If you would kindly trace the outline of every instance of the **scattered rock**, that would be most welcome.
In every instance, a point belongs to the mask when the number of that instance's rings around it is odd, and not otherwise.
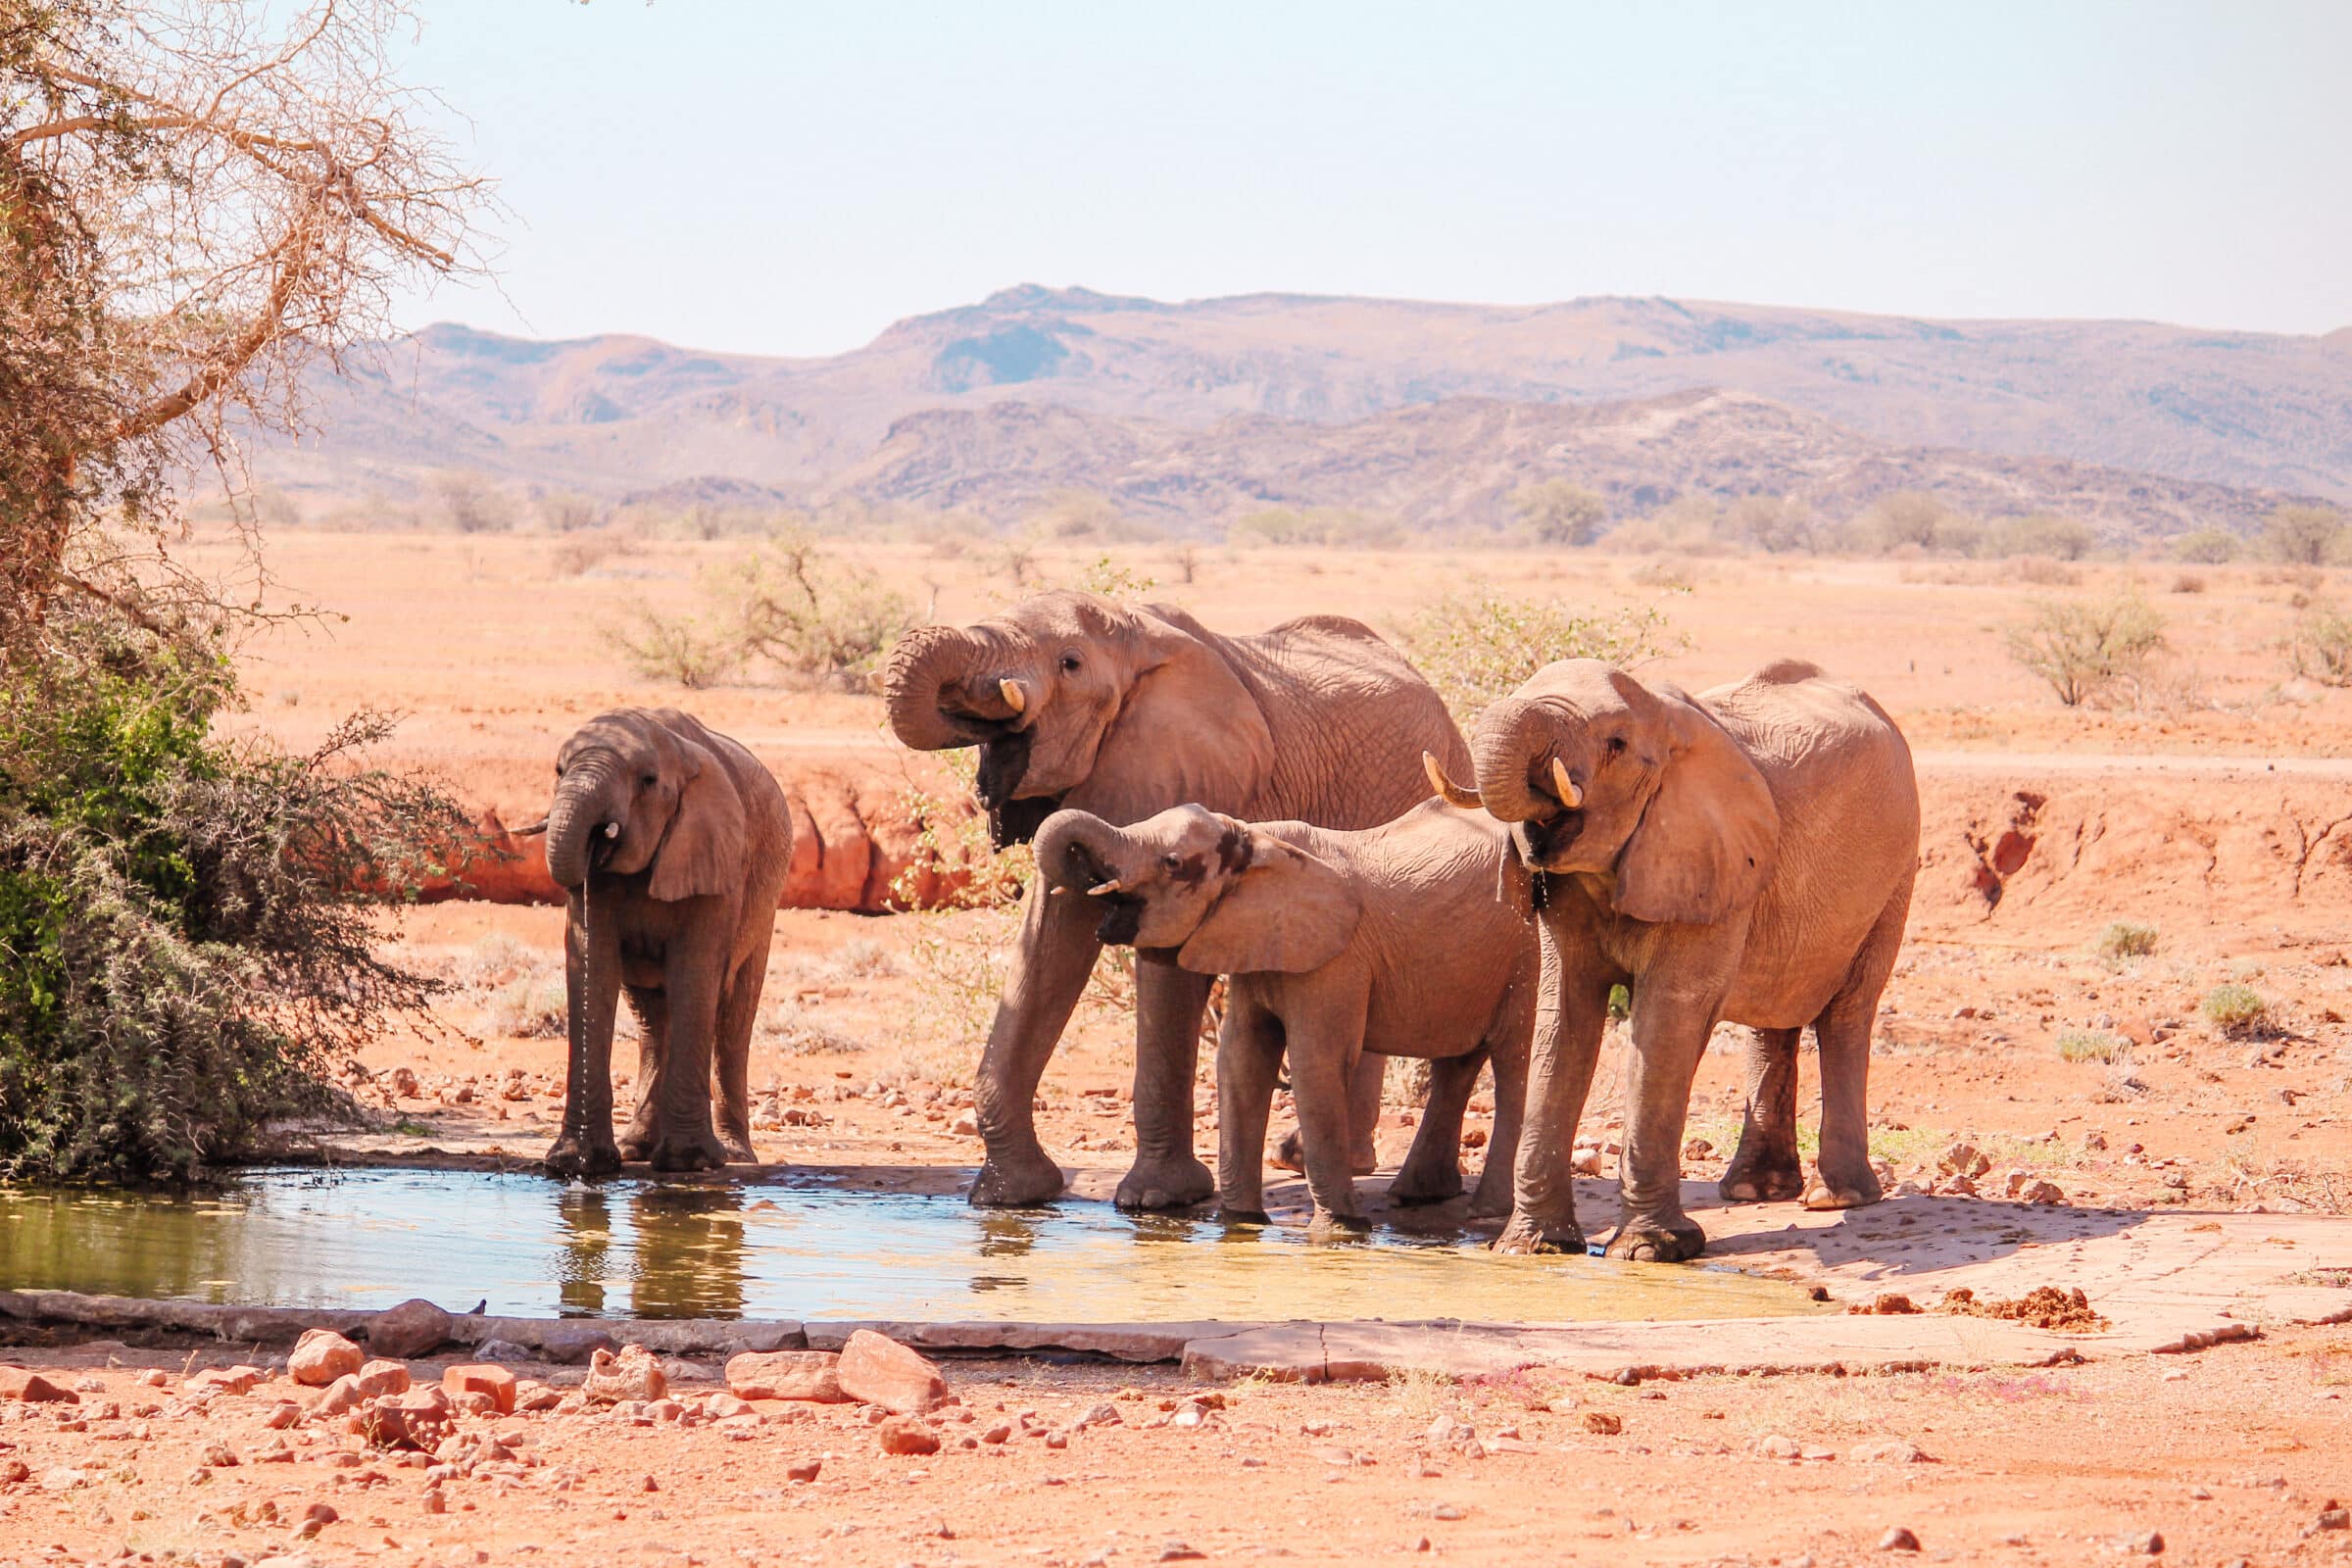
[[[1598,1147],[1587,1146],[1575,1149],[1572,1152],[1571,1169],[1573,1174],[1588,1177],[1599,1177],[1602,1170],[1602,1152]]]
[[[333,1384],[338,1378],[358,1372],[366,1358],[360,1348],[340,1334],[328,1329],[316,1328],[305,1331],[288,1358],[288,1373],[295,1382],[307,1387],[323,1388]]]
[[[427,1385],[400,1395],[373,1400],[359,1416],[360,1433],[373,1446],[430,1452],[453,1434],[455,1423],[450,1401],[439,1386]]]
[[[11,1459],[0,1462],[0,1485],[14,1485],[23,1483],[31,1477],[29,1468],[23,1460]]]
[[[368,1398],[384,1397],[406,1393],[412,1388],[412,1376],[405,1362],[387,1359],[370,1359],[356,1371],[356,1384],[359,1394]]]
[[[1968,1287],[1947,1291],[1938,1308],[1940,1312],[2015,1321],[2054,1331],[2087,1333],[2104,1331],[2110,1326],[2107,1319],[2090,1308],[2084,1294],[2079,1287],[2068,1291],[2044,1285],[2029,1291],[2023,1298],[1979,1300]]]
[[[652,1401],[666,1396],[667,1379],[658,1359],[641,1346],[630,1345],[617,1351],[596,1349],[591,1358],[590,1369],[581,1386],[581,1393],[592,1402],[614,1403],[626,1400]]]
[[[272,1408],[265,1423],[266,1430],[283,1431],[299,1423],[303,1415],[301,1406],[289,1400],[280,1402]]]
[[[379,1312],[368,1319],[364,1329],[370,1351],[379,1356],[410,1358],[424,1355],[448,1341],[453,1324],[450,1315],[427,1300],[413,1298]]]
[[[1796,1459],[1801,1453],[1800,1446],[1793,1440],[1784,1435],[1775,1434],[1759,1438],[1753,1446],[1758,1456],[1775,1459]]]
[[[1944,1175],[1973,1179],[1989,1172],[1991,1161],[1970,1143],[1958,1142],[1948,1147],[1938,1155],[1937,1170]]]
[[[1881,1550],[1915,1552],[1921,1551],[1921,1544],[1915,1534],[1908,1528],[1897,1526],[1889,1529],[1879,1541],[1878,1545]]]
[[[1620,1435],[1624,1429],[1622,1419],[1615,1414],[1601,1411],[1587,1411],[1583,1420],[1587,1431],[1597,1435],[1610,1436]]]
[[[821,1470],[821,1459],[808,1459],[788,1464],[785,1472],[788,1480],[797,1483],[810,1483],[816,1480]]]
[[[2352,1511],[2342,1507],[2332,1506],[2323,1509],[2318,1517],[2315,1528],[2319,1531],[2341,1531],[2352,1529]]]
[[[1920,1309],[1908,1296],[1900,1293],[1887,1292],[1878,1295],[1868,1308],[1868,1312],[1878,1315],[1905,1315],[1918,1313]]]
[[[875,1428],[876,1436],[883,1452],[894,1455],[912,1456],[935,1454],[942,1448],[939,1437],[927,1424],[903,1415],[888,1417]]]
[[[358,1408],[370,1396],[361,1392],[361,1378],[355,1373],[337,1379],[312,1406],[312,1414],[329,1418]]]
[[[79,1403],[79,1397],[75,1393],[24,1368],[13,1366],[0,1366],[0,1399],[11,1399],[29,1403],[36,1402]]]
[[[1091,1407],[1073,1422],[1070,1428],[1071,1432],[1079,1432],[1095,1426],[1121,1425],[1123,1419],[1115,1404],[1108,1401],[1102,1401]]]
[[[619,1344],[606,1331],[584,1323],[557,1323],[544,1326],[538,1336],[539,1350],[547,1359],[558,1363],[574,1365],[589,1362],[597,1350],[616,1350]]]
[[[2155,1531],[2127,1537],[2118,1544],[2118,1550],[2126,1554],[2148,1555],[2160,1555],[2166,1550],[2166,1544],[2161,1534]]]
[[[1907,1464],[1924,1462],[1927,1456],[1908,1440],[1893,1439],[1857,1445],[1846,1455],[1851,1462],[1862,1464]]]
[[[850,1398],[842,1387],[838,1371],[840,1356],[837,1352],[813,1350],[744,1352],[727,1360],[723,1377],[731,1394],[742,1399],[783,1399],[840,1403]]]
[[[241,1396],[250,1392],[264,1377],[260,1368],[248,1366],[239,1366],[225,1369],[210,1369],[198,1373],[186,1380],[184,1392],[195,1395],[221,1394]]]
[[[515,1410],[517,1380],[513,1372],[501,1366],[483,1363],[454,1365],[444,1370],[441,1388],[454,1398],[463,1395],[484,1396],[490,1398],[493,1414],[512,1414]]]
[[[1201,1560],[1206,1554],[1179,1540],[1170,1540],[1164,1544],[1157,1560],[1162,1562],[1182,1560]]]
[[[296,1532],[297,1539],[308,1540],[316,1538],[326,1525],[338,1522],[341,1516],[332,1505],[322,1501],[315,1501],[306,1507]]]
[[[1683,1151],[1683,1160],[1694,1162],[1713,1158],[1714,1147],[1710,1141],[1702,1137],[1692,1137],[1686,1142]]]
[[[853,1332],[841,1350],[836,1374],[841,1388],[850,1397],[905,1415],[926,1413],[949,1399],[946,1380],[927,1358],[881,1334],[862,1329]]]

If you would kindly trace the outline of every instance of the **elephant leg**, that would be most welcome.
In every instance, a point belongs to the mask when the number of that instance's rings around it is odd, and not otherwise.
[[[713,1049],[712,1081],[715,1100],[713,1119],[720,1143],[730,1160],[756,1164],[759,1158],[751,1138],[748,1075],[752,1037],[765,976],[764,948],[744,960],[723,993],[717,1012]]]
[[[1540,984],[1524,1102],[1525,1117],[1515,1166],[1512,1215],[1494,1245],[1495,1251],[1523,1253],[1560,1251],[1582,1255],[1587,1244],[1576,1214],[1572,1155],[1575,1134],[1588,1097],[1606,1027],[1608,990],[1620,978],[1610,970],[1588,967],[1582,956],[1590,952],[1591,934],[1573,931],[1568,939],[1576,956],[1563,962],[1548,919],[1543,936],[1543,977]]]
[[[1430,1062],[1429,1091],[1418,1129],[1408,1154],[1389,1188],[1391,1199],[1407,1205],[1443,1202],[1459,1195],[1464,1189],[1459,1152],[1462,1121],[1480,1070],[1486,1059],[1484,1050]]]
[[[622,1165],[612,1131],[612,1097],[611,1052],[619,985],[617,933],[583,928],[584,891],[572,891],[565,932],[565,965],[569,1045],[565,1102],[562,1127],[544,1161],[551,1174],[566,1177],[611,1175]]]
[[[637,1097],[629,1122],[617,1144],[623,1159],[637,1163],[649,1159],[657,1138],[657,1112],[662,1100],[663,1075],[667,1060],[668,1012],[664,993],[656,987],[626,987],[629,1004],[639,1023],[639,1068],[636,1081]]]
[[[1523,1133],[1527,1101],[1528,1047],[1537,998],[1537,978],[1532,960],[1509,988],[1480,1053],[1492,1063],[1495,1104],[1494,1126],[1469,1208],[1471,1218],[1502,1217],[1511,1213],[1517,1153]]]
[[[1796,1066],[1801,1028],[1756,1029],[1746,1056],[1746,1112],[1739,1147],[1718,1188],[1726,1201],[1785,1200],[1799,1196],[1804,1185],[1796,1140]]]
[[[725,955],[733,923],[713,932],[697,922],[669,945],[664,970],[664,999],[668,1015],[650,1161],[658,1171],[689,1171],[723,1168],[727,1155],[712,1129],[710,1088]]]
[[[1379,1168],[1376,1138],[1389,1057],[1366,1052],[1359,1059],[1349,1083],[1351,1169],[1355,1175],[1370,1175]],[[1300,1133],[1295,1128],[1285,1136],[1271,1159],[1278,1167],[1298,1172],[1304,1169]]]
[[[1281,1024],[1260,1008],[1230,1000],[1220,1031],[1217,1062],[1219,1142],[1217,1177],[1220,1206],[1226,1219],[1267,1221],[1263,1200],[1263,1170],[1267,1125],[1284,1048]]]
[[[1356,1197],[1348,1144],[1352,1124],[1348,1089],[1360,1050],[1369,993],[1359,990],[1307,1015],[1286,1017],[1290,1067],[1306,1163],[1306,1178],[1316,1210],[1310,1231],[1323,1236],[1359,1233],[1369,1228]]]
[[[1194,1153],[1194,1077],[1198,1062],[1200,1022],[1215,976],[1192,973],[1165,959],[1139,955],[1136,970],[1137,1053],[1134,1081],[1134,1103],[1138,1150],[1136,1161],[1114,1193],[1114,1202],[1124,1209],[1184,1208],[1215,1192],[1215,1179]]]
[[[1821,1055],[1822,1118],[1816,1176],[1803,1193],[1804,1205],[1811,1210],[1863,1206],[1881,1200],[1881,1184],[1869,1161],[1867,1089],[1871,1037],[1880,999],[1894,962],[1908,911],[1910,888],[1907,884],[1890,902],[1866,940],[1848,982],[1814,1023]]]
[[[1685,1213],[1681,1201],[1681,1152],[1694,1073],[1720,1010],[1723,983],[1732,965],[1728,961],[1696,963],[1702,975],[1695,981],[1684,977],[1670,958],[1634,984],[1633,1057],[1628,1087],[1627,1129],[1621,1180],[1622,1221],[1607,1247],[1608,1256],[1635,1261],[1678,1262],[1698,1256],[1706,1244],[1703,1230]]]
[[[1021,930],[976,1077],[975,1108],[986,1152],[968,1200],[976,1205],[1018,1206],[1043,1202],[1060,1194],[1065,1184],[1061,1171],[1044,1152],[1035,1132],[1033,1105],[1038,1085],[1101,952],[1094,932],[1101,910],[1094,901],[1073,897],[1048,897],[1043,877],[1033,878],[1024,903]]]

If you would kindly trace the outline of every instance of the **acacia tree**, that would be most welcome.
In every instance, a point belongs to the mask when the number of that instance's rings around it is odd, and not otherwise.
[[[0,646],[37,640],[59,591],[108,600],[140,618],[193,586],[170,567],[173,474],[212,467],[240,489],[235,432],[242,423],[288,429],[298,420],[302,370],[388,330],[388,304],[413,280],[477,270],[473,229],[489,194],[427,124],[428,100],[394,80],[389,53],[410,18],[406,0],[318,0],[288,15],[240,0],[0,0]]]

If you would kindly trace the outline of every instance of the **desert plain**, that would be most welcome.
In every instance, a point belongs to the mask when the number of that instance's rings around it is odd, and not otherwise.
[[[1873,1145],[1894,1198],[1846,1216],[1693,1207],[1729,1262],[1865,1311],[1894,1294],[1936,1318],[1943,1288],[1974,1280],[1984,1298],[2079,1289],[2112,1331],[1904,1350],[1870,1311],[1848,1356],[1677,1350],[1673,1366],[1575,1353],[1522,1365],[1399,1355],[1384,1379],[1296,1382],[1280,1366],[952,1354],[936,1454],[884,1454],[859,1405],[753,1401],[758,1423],[725,1425],[717,1359],[672,1361],[670,1410],[560,1408],[477,1423],[512,1452],[437,1477],[295,1413],[280,1355],[233,1344],[27,1331],[9,1354],[80,1394],[78,1404],[1,1403],[0,1561],[88,1560],[933,1564],[1446,1560],[1504,1563],[2081,1562],[2150,1553],[2197,1563],[2330,1562],[2352,1555],[2352,693],[2296,675],[2280,650],[2301,615],[2346,592],[2342,571],[2157,564],[1617,557],[1589,551],[1039,549],[1016,574],[989,545],[834,543],[938,619],[973,619],[1036,586],[1112,573],[1231,631],[1309,612],[1349,612],[1399,635],[1432,600],[1482,586],[1595,612],[1658,610],[1667,647],[1643,671],[1701,689],[1787,655],[1811,659],[1866,687],[1900,722],[1916,754],[1925,808],[1920,882],[1872,1057]],[[684,707],[760,755],[853,873],[819,878],[836,906],[780,913],[751,1074],[763,1162],[888,1171],[915,1190],[954,1191],[979,1158],[968,1095],[1008,919],[1000,907],[875,913],[874,844],[904,832],[908,796],[953,797],[953,777],[889,739],[872,696],[758,680],[692,691],[634,673],[607,633],[642,608],[681,611],[733,543],[290,531],[269,541],[272,600],[322,611],[246,646],[244,727],[300,750],[360,706],[403,715],[383,760],[426,764],[511,827],[541,814],[556,746],[596,711],[628,703]],[[560,908],[460,898],[400,911],[386,939],[448,985],[429,1028],[373,1042],[353,1081],[367,1123],[318,1135],[326,1158],[528,1165],[554,1135],[564,1076]],[[2067,709],[2006,655],[2004,633],[2038,601],[2092,600],[2133,584],[2165,618],[2166,652],[2114,706]],[[1103,1193],[1130,1156],[1128,1036],[1113,979],[1084,1005],[1041,1088],[1040,1133],[1080,1193]],[[1740,1058],[1727,1039],[1701,1064],[1685,1154],[1694,1203],[1704,1200],[1740,1125]],[[1597,1237],[1612,1220],[1617,1073],[1605,1060],[1584,1130],[1595,1152],[1583,1219]],[[187,1380],[243,1361],[267,1375],[250,1393],[204,1395]],[[1381,1154],[1400,1158],[1416,1114],[1394,1075]],[[1203,1056],[1197,1144],[1214,1150],[1215,1101]],[[1463,1140],[1475,1165],[1494,1112],[1483,1095]],[[2207,1004],[2226,986],[2253,993],[2254,1016]],[[245,558],[221,541],[195,558],[231,574]],[[1301,1215],[1302,1190],[1275,1185],[1276,1221]],[[563,1391],[578,1367],[517,1368]]]

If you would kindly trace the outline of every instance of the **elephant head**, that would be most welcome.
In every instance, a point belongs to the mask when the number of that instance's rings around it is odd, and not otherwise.
[[[1567,660],[1549,664],[1481,714],[1471,746],[1477,780],[1475,791],[1451,784],[1432,762],[1433,781],[1454,806],[1482,806],[1508,824],[1518,860],[1530,871],[1592,874],[1614,881],[1610,904],[1619,914],[1650,922],[1713,923],[1753,903],[1774,872],[1779,837],[1779,812],[1761,772],[1717,722],[1680,690],[1664,684],[1653,687],[1599,660]]]
[[[1180,967],[1203,974],[1309,971],[1334,959],[1351,940],[1361,915],[1361,903],[1352,885],[1327,862],[1257,826],[1190,805],[1167,809],[1130,827],[1116,827],[1084,810],[1060,810],[1047,818],[1036,837],[1037,865],[1055,897],[1093,897],[1105,906],[1097,934],[1102,942],[1173,952]]]
[[[582,886],[591,871],[619,877],[651,870],[647,890],[654,899],[668,902],[728,891],[742,882],[739,860],[746,834],[745,807],[726,770],[697,737],[700,725],[670,710],[624,709],[598,715],[569,738],[558,753],[557,781],[546,826],[548,866],[553,879],[565,889]]]
[[[1027,840],[1066,796],[1092,784],[1090,804],[1117,812],[1133,802],[1145,812],[1175,799],[1242,803],[1269,765],[1272,738],[1250,693],[1200,633],[1173,612],[1117,605],[1094,595],[1058,591],[1034,597],[998,616],[964,627],[917,627],[898,643],[883,679],[887,718],[898,739],[916,750],[980,749],[976,788],[997,847]]]

